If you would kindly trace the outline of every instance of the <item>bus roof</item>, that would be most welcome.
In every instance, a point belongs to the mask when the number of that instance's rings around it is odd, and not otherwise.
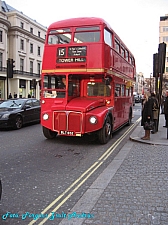
[[[77,18],[74,18],[58,21],[51,24],[48,28],[49,29],[54,29],[56,27],[67,27],[80,26],[81,24],[85,26],[93,25],[98,24],[109,24],[106,21],[100,18],[92,17],[81,17]],[[108,26],[109,28],[111,27],[109,26]]]
[[[72,18],[59,21],[53,23],[48,27],[48,31],[52,29],[59,28],[69,27],[84,26],[101,25],[103,25],[104,23],[105,27],[106,27],[114,33],[116,37],[121,43],[130,53],[133,57],[134,57],[132,53],[131,52],[120,38],[114,31],[109,24],[104,19],[97,17],[80,17],[76,18]]]

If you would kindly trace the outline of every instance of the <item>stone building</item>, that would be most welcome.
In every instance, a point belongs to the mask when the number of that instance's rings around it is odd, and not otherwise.
[[[144,76],[142,72],[138,72],[140,73],[137,73],[135,79],[134,92],[136,92],[138,94],[143,94],[144,90]]]
[[[165,68],[165,73],[163,75],[163,91],[164,93],[167,88],[168,90],[168,14],[164,15],[166,16],[162,16],[160,17],[159,30],[159,43],[164,43],[162,42],[166,43],[167,47],[166,48],[166,53]]]
[[[4,1],[0,1],[0,59],[0,99],[7,99],[9,93],[13,94],[16,93],[18,97],[26,97],[29,93],[39,99],[40,97],[40,76],[42,63],[42,59],[45,39],[47,28],[10,6]],[[14,59],[14,69],[12,78],[7,78],[7,59]],[[34,87],[33,83],[37,84]]]

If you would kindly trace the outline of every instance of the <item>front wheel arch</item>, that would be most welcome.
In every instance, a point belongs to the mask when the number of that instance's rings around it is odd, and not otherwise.
[[[98,131],[98,137],[101,144],[106,144],[112,136],[112,118],[108,115],[106,119],[105,120],[103,127]]]
[[[43,126],[42,128],[43,132],[43,135],[48,139],[52,139],[56,137],[57,136],[57,132],[55,132]]]

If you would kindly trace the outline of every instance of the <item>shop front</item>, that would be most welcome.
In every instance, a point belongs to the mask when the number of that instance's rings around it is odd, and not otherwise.
[[[19,98],[23,98],[26,97],[26,80],[20,79],[19,82]]]

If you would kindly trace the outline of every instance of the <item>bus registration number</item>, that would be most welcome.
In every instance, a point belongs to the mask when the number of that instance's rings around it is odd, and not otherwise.
[[[74,135],[74,132],[70,131],[60,131],[60,134],[63,135]]]

